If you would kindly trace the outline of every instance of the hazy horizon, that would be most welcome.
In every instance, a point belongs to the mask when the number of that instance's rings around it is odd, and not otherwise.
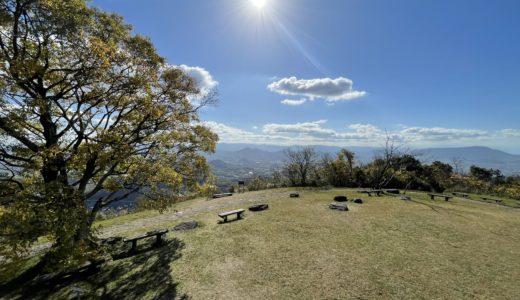
[[[296,144],[290,144],[286,145],[280,144],[253,143],[234,143],[221,142],[217,143],[217,150],[219,145],[234,145],[236,146],[241,145],[242,149],[249,147],[276,147],[283,148],[311,146],[312,147],[325,147],[350,148],[373,148],[371,149],[383,148],[384,144],[372,146],[361,146],[347,145],[339,146],[333,145],[311,144],[304,144],[300,145]],[[419,150],[424,149],[453,149],[476,148],[487,148],[504,152],[508,154],[516,155],[520,155],[520,152],[516,152],[506,149],[502,149],[498,147],[490,147],[483,145],[474,145],[470,146],[463,146],[429,147],[425,147],[409,148],[413,150],[415,149]]]

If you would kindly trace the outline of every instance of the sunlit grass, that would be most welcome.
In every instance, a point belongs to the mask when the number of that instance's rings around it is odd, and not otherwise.
[[[194,299],[289,299],[343,299],[347,298],[440,299],[478,298],[517,299],[520,293],[517,280],[520,276],[520,210],[503,206],[456,198],[448,202],[441,200],[431,201],[425,193],[408,192],[413,201],[404,201],[392,196],[376,197],[362,196],[366,203],[360,205],[349,202],[350,212],[331,211],[327,207],[335,194],[346,194],[349,198],[360,197],[354,190],[302,191],[301,198],[289,199],[285,190],[280,193],[269,191],[250,193],[214,200],[196,199],[178,205],[177,210],[199,209],[209,205],[224,206],[200,214],[173,219],[156,224],[145,222],[120,234],[129,236],[160,228],[170,228],[181,221],[195,219],[201,223],[201,227],[191,231],[169,233],[168,238],[175,241],[164,247],[131,257],[110,262],[102,272],[86,281],[72,282],[54,291],[51,296],[59,298],[71,296],[70,287],[74,285],[80,286],[92,295],[151,299],[164,295],[187,296]],[[224,210],[248,207],[235,201],[252,196],[270,205],[269,210],[256,213],[246,212],[245,219],[227,224],[217,224],[217,213]],[[135,222],[142,218],[152,220],[160,215],[144,211],[136,216],[129,215],[101,222],[107,228]]]

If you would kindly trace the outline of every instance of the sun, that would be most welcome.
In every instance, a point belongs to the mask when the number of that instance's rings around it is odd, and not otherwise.
[[[261,9],[266,6],[267,0],[250,0],[250,1],[253,5],[259,9]]]

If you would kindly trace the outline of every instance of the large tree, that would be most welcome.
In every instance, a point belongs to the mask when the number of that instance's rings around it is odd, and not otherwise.
[[[92,224],[101,209],[134,193],[139,193],[160,207],[177,198],[180,193],[197,187],[200,179],[208,171],[205,159],[200,153],[214,150],[217,136],[199,123],[197,110],[215,99],[211,93],[203,95],[193,79],[178,69],[167,65],[148,39],[131,33],[131,28],[117,15],[106,13],[90,6],[83,0],[0,0],[0,254],[6,256],[20,253],[40,237],[45,236],[53,242],[51,257],[65,257],[71,253],[85,253],[76,249],[88,248],[92,240]],[[93,201],[93,206],[87,209],[86,200]]]

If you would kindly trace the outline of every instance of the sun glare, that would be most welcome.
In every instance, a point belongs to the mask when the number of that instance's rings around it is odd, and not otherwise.
[[[267,1],[268,0],[250,0],[250,1],[253,5],[259,9],[261,9],[266,5]]]

